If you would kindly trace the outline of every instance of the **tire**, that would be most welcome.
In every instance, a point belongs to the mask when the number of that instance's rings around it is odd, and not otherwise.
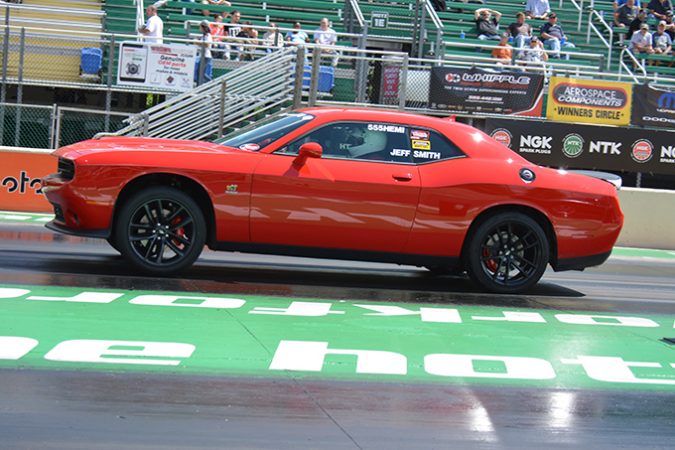
[[[115,235],[111,235],[110,237],[106,239],[106,240],[110,246],[118,252],[121,253],[121,252],[117,243],[115,239]]]
[[[488,291],[496,293],[515,293],[528,289],[537,283],[545,271],[549,258],[549,242],[541,226],[529,216],[514,211],[495,215],[480,223],[471,236],[465,255],[467,271],[471,279],[477,284]]]
[[[192,198],[176,189],[160,186],[143,190],[134,195],[123,204],[116,220],[114,241],[122,255],[135,267],[149,274],[164,276],[175,274],[191,266],[202,252],[206,238],[206,223],[202,211]]]

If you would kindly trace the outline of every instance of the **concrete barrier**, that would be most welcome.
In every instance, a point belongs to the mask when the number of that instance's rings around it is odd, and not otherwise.
[[[621,207],[625,216],[624,226],[617,242],[618,246],[675,250],[675,234],[673,230],[675,223],[675,191],[665,190],[629,188],[622,188],[619,192]]]

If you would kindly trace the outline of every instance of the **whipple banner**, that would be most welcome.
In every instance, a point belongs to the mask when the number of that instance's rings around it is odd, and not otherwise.
[[[567,124],[521,120],[499,119],[487,119],[485,132],[504,145],[510,148],[533,163],[553,167],[640,172],[646,172],[675,175],[675,132],[650,130],[647,134],[645,130],[625,128],[579,125],[571,127]]]
[[[661,89],[657,89],[646,85],[634,85],[633,91],[632,124],[647,127],[659,127],[675,129],[675,91],[670,91]]]
[[[522,72],[489,72],[476,69],[462,69],[442,67],[433,67],[431,73],[429,91],[429,108],[433,109],[460,112],[475,112],[508,114],[540,117],[542,113],[544,76],[535,74],[526,74]]]

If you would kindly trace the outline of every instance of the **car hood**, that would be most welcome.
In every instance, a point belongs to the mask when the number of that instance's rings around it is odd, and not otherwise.
[[[165,155],[167,152],[192,153],[236,153],[240,154],[248,151],[209,142],[200,141],[180,140],[138,137],[103,137],[105,138],[88,140],[62,147],[53,153],[58,156],[73,159],[82,156],[105,152],[160,152]]]

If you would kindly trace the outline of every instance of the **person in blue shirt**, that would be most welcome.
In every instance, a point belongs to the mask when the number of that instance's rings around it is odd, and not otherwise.
[[[309,37],[307,33],[301,30],[302,26],[298,21],[293,24],[293,31],[288,32],[286,36],[286,41],[291,45],[299,45],[304,44],[309,42]]]
[[[561,25],[557,24],[557,15],[553,11],[548,18],[548,22],[540,28],[541,38],[545,47],[551,50],[551,57],[556,58],[560,58],[560,52],[561,48],[575,48],[575,44],[568,42]],[[566,55],[566,59],[569,59],[569,55]]]

